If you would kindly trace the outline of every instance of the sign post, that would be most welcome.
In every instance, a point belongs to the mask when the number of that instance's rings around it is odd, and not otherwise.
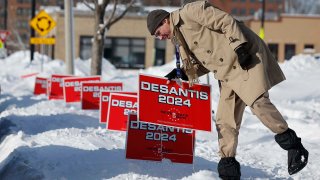
[[[41,36],[45,36],[56,26],[56,22],[43,10],[41,10],[34,18],[33,17],[29,23],[32,28]],[[43,45],[46,44],[50,45],[55,44],[55,38],[34,37],[33,37],[30,37],[30,44],[34,45],[35,44],[42,44],[42,48],[43,50]],[[41,71],[43,71],[43,58],[41,61]]]

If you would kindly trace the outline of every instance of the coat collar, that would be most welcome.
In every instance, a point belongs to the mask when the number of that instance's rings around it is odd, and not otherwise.
[[[170,28],[172,35],[174,31],[174,26],[178,25],[180,21],[180,10],[177,10],[170,13]]]

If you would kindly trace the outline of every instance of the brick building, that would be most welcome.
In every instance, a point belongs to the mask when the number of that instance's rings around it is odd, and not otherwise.
[[[7,48],[11,50],[11,51],[25,49],[29,47],[30,28],[29,21],[31,20],[32,10],[31,11],[32,4],[32,0],[0,0],[0,30],[6,29],[11,32],[11,34],[7,42]],[[36,4],[36,11],[39,11],[40,6],[57,6],[63,8],[64,4],[64,0],[35,0]],[[74,3],[81,1],[79,0],[74,0]],[[7,18],[5,21],[5,12]]]
[[[210,0],[211,3],[217,7],[235,16],[251,16],[260,9],[262,8],[261,0]],[[270,14],[274,13],[277,14],[284,13],[285,6],[285,0],[264,0],[266,1],[266,5],[265,7],[266,13],[270,13]]]
[[[261,0],[207,0],[217,7],[235,16],[248,16],[253,15],[262,8]],[[140,0],[141,3],[145,6],[180,6],[185,3],[193,1],[197,1],[195,0]],[[284,13],[285,7],[284,8],[285,3],[284,0],[265,0],[266,2],[266,12],[269,13],[275,13],[277,14]]]

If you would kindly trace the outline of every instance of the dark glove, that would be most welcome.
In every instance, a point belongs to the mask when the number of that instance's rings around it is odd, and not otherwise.
[[[252,58],[252,57],[247,50],[245,46],[246,45],[241,44],[238,48],[237,47],[235,51],[238,57],[238,61],[240,65],[242,68],[243,69],[248,69],[246,68],[250,65]]]
[[[177,73],[176,68],[174,69],[169,73],[166,75],[165,74],[166,79],[167,77],[169,81],[170,80],[177,78]],[[180,69],[181,75],[181,79],[187,81],[188,81],[188,77],[187,76],[182,69],[181,71]]]

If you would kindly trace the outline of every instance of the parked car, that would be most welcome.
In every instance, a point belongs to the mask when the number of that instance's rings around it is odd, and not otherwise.
[[[320,60],[320,53],[316,53],[315,55],[314,53],[314,57],[316,60]]]

